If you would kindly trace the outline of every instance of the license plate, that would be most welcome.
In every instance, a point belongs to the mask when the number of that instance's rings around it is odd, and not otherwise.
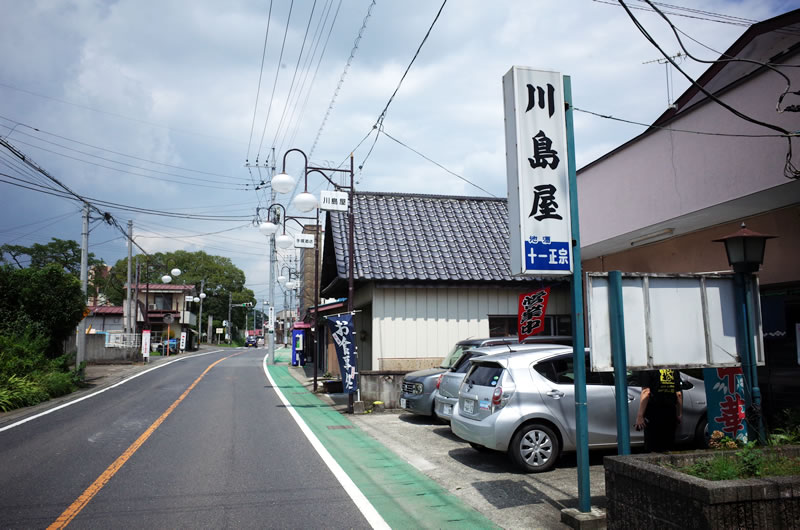
[[[407,401],[405,398],[401,398],[400,401],[400,406],[402,409],[406,409],[407,407]]]
[[[448,404],[444,404],[446,405],[443,405],[443,414],[450,416],[452,416],[452,405]]]
[[[474,412],[474,402],[473,400],[465,399],[464,402],[464,412],[468,414],[473,414]]]

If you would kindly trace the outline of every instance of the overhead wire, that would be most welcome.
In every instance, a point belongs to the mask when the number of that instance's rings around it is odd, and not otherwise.
[[[272,105],[274,100],[277,83],[280,76],[280,69],[282,64],[283,56],[285,49],[286,39],[288,34],[294,2],[294,0],[292,0],[289,10],[279,58],[277,62],[277,68],[266,116],[257,154],[256,159],[256,163],[258,163],[263,145],[264,139],[269,121]]]
[[[184,185],[189,184],[202,187],[216,189],[230,189],[230,187],[222,186],[212,186],[197,184],[195,182],[219,183],[219,181],[183,175],[137,166],[120,161],[115,160],[72,148],[18,131],[18,133],[66,150],[74,152],[116,164],[162,175],[171,176],[186,180],[187,182],[153,176],[104,165],[80,158],[69,155],[18,139],[14,139],[18,143],[73,160],[111,170],[166,182],[170,182]],[[248,184],[235,184],[230,186],[241,189]]]
[[[363,170],[365,164],[371,154],[380,135],[382,126],[389,108],[400,88],[403,82],[417,58],[422,48],[430,35],[448,0],[444,0],[426,33],[419,45],[414,55],[405,70],[394,91],[390,97],[372,128],[377,130],[376,138],[367,154],[359,166],[359,170]]]
[[[372,0],[368,8],[356,38],[349,57],[335,89],[332,97],[317,133],[309,153],[309,157],[313,156],[314,151],[332,110],[334,106],[337,97],[357,51],[359,47],[359,44],[365,30],[373,8],[376,4],[376,0]]]
[[[322,41],[322,36],[333,6],[333,0],[327,0],[322,10],[313,35],[310,48],[311,52],[307,54],[301,70],[303,72],[299,87],[295,94],[290,95],[290,100],[294,99],[287,121],[282,133],[278,151],[282,152],[290,131],[296,132],[300,127],[300,123],[296,118],[298,115],[298,106],[305,93],[306,95],[306,103],[314,87],[313,78],[306,91],[306,87],[311,71],[311,66],[317,53],[319,46]],[[317,66],[318,69],[323,55],[320,55],[320,61]],[[300,109],[301,115],[305,108],[304,107]],[[324,46],[327,47],[327,40]],[[324,47],[322,53],[324,54]],[[316,71],[314,77],[316,77]]]
[[[16,126],[21,126],[46,135],[51,136],[80,145],[107,152],[120,156],[152,164],[179,170],[232,180],[248,180],[243,178],[224,174],[205,171],[156,161],[128,154],[102,147],[77,140],[17,121],[7,117],[0,115],[0,119],[2,119],[12,123]],[[20,132],[22,134],[45,141],[47,141],[39,137]],[[6,125],[0,124],[1,127],[12,129]]]
[[[261,64],[259,71],[259,76],[257,86],[257,90],[254,107],[253,118],[251,124],[251,128],[248,142],[248,146],[245,161],[249,163],[249,158],[257,112],[264,66],[270,26],[272,9],[273,5],[273,0],[270,0],[264,41],[262,53]]]
[[[271,147],[276,147],[278,136],[283,125],[286,114],[289,107],[301,61],[308,37],[308,33],[312,23],[315,10],[317,4],[317,0],[314,0],[308,22],[305,31],[292,78],[286,97],[286,99],[281,116],[275,131],[275,135],[272,142]]]
[[[495,195],[484,188],[464,177],[458,174],[413,148],[386,132],[384,128],[382,132],[385,136],[411,151],[445,171],[456,177],[493,197],[497,197]]]
[[[753,118],[736,109],[723,101],[710,92],[687,73],[665,52],[661,46],[649,33],[639,21],[626,4],[624,0],[617,0],[624,9],[642,35],[660,52],[665,59],[693,85],[709,99],[745,121],[771,129],[786,135],[791,135],[790,131],[787,130],[782,127]],[[800,178],[800,172],[794,165],[792,161],[792,148],[791,137],[787,138],[788,144],[788,151],[785,159],[784,174],[788,179],[796,179]],[[651,5],[655,11],[659,11],[656,7]],[[661,17],[666,17],[662,13]]]

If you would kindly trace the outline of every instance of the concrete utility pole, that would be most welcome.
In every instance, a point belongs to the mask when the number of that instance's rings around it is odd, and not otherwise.
[[[125,320],[125,333],[132,333],[132,291],[132,257],[133,235],[133,223],[130,219],[127,224],[128,230],[128,247],[127,270],[127,287],[126,310],[127,316]]]
[[[85,203],[83,209],[82,234],[81,259],[80,278],[84,302],[88,302],[88,258],[89,224],[89,204]],[[86,318],[84,317],[79,324],[78,333],[76,344],[77,348],[76,363],[76,368],[79,368],[81,363],[86,360]]]
[[[213,343],[212,327],[213,323],[213,315],[208,315],[207,324],[207,339],[209,343]]]
[[[227,319],[228,324],[227,328],[228,340],[228,344],[230,344],[232,340],[232,328],[231,315],[232,297],[232,293],[229,293],[228,316],[228,321]]]
[[[269,307],[273,310],[269,313],[274,317],[276,313],[274,308],[275,304],[275,279],[276,259],[275,236],[274,234],[269,237],[269,254],[270,260],[268,284],[269,282]],[[271,322],[269,335],[268,364],[272,365],[275,361],[275,327],[274,322]],[[275,173],[275,155],[273,150],[273,164],[271,170],[271,178]],[[271,189],[271,199],[270,204],[274,204],[276,197],[276,192]]]

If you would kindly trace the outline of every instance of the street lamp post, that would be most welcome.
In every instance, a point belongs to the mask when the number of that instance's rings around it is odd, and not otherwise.
[[[281,235],[275,237],[275,244],[279,247],[285,249],[290,248],[294,242],[292,237],[286,234],[286,219],[294,221],[303,228],[304,226],[299,219],[315,219],[310,217],[296,216],[288,216],[285,207],[279,203],[274,203],[265,208],[269,212],[275,205],[283,210],[283,215],[282,224],[283,230]],[[315,281],[314,294],[315,304],[318,299],[317,292],[317,266],[319,253],[318,214],[316,220],[314,247],[315,249]],[[259,230],[268,237],[272,236],[277,232],[279,225],[271,221],[268,214],[265,221],[259,224]],[[268,364],[274,364],[274,347],[271,346],[268,354]],[[262,208],[257,208],[256,214],[259,218]],[[271,268],[270,275],[273,272]]]
[[[753,339],[755,332],[753,323],[754,307],[753,296],[759,296],[753,290],[753,274],[758,271],[763,262],[766,240],[776,237],[755,232],[746,228],[743,222],[739,231],[714,241],[724,243],[728,260],[735,274],[737,317],[737,323],[742,351],[742,368],[745,385],[746,418],[749,424],[755,427],[760,441],[763,445],[765,438],[761,409],[761,394],[758,382],[757,361]]]
[[[169,356],[170,337],[172,317],[170,313],[170,318],[166,319],[167,325],[167,331],[166,342],[162,341],[162,346],[164,346],[164,351],[166,356]],[[175,267],[170,272],[172,275],[166,274],[161,277],[162,283],[167,284],[171,283],[173,275],[176,279],[183,273],[179,268]]]
[[[317,207],[317,230],[318,232],[319,204],[315,196],[308,192],[308,175],[312,173],[318,173],[337,189],[346,189],[348,193],[348,285],[347,310],[352,314],[354,310],[353,300],[354,296],[354,206],[353,202],[354,194],[354,169],[353,154],[350,155],[350,168],[346,169],[315,167],[308,165],[308,156],[300,149],[294,148],[286,151],[283,157],[282,172],[274,177],[271,182],[272,188],[278,193],[288,193],[294,188],[295,179],[286,173],[286,156],[293,151],[300,153],[304,159],[304,191],[296,196],[294,200],[294,205],[299,211],[308,212]],[[350,178],[349,186],[343,186],[334,182],[325,172],[336,172],[349,174]],[[314,391],[317,389],[319,350],[315,333],[314,348]],[[314,329],[318,330],[319,289],[315,286],[315,298]],[[348,412],[353,413],[353,396],[350,392],[348,402]],[[315,256],[315,271],[319,260],[317,255]],[[318,281],[318,273],[315,272],[315,285]]]

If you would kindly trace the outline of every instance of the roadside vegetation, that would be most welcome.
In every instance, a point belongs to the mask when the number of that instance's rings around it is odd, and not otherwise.
[[[766,447],[760,446],[755,442],[743,443],[727,436],[720,431],[715,431],[711,434],[708,445],[714,455],[685,466],[675,466],[664,463],[664,466],[696,477],[714,481],[796,475],[800,475],[800,458],[783,455],[773,449],[780,446],[800,444],[800,423],[796,413],[787,409],[780,414],[779,425],[768,435]]]
[[[62,267],[54,263],[40,268],[29,268],[17,269],[10,265],[0,266],[0,365],[0,411],[6,411],[21,407],[33,405],[74,391],[82,381],[82,367],[73,370],[74,352],[66,355],[62,352],[64,340],[74,332],[75,327],[81,320],[85,307],[79,281]]]

